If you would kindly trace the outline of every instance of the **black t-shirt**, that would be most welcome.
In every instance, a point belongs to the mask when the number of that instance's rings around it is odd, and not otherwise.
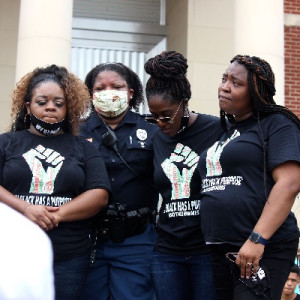
[[[158,187],[163,199],[162,205],[160,210],[158,226],[158,238],[155,249],[162,252],[166,252],[183,255],[194,255],[204,253],[208,251],[203,238],[200,225],[200,177],[196,168],[199,158],[199,154],[219,139],[223,132],[221,128],[219,118],[211,116],[199,114],[193,124],[180,134],[170,137],[159,131],[155,136],[153,141],[155,157],[154,156],[155,178],[155,183]]]
[[[300,162],[300,137],[299,130],[293,122],[279,114],[271,114],[260,121],[266,149],[266,186],[264,182],[264,164],[262,143],[258,123],[253,117],[241,122],[237,122],[221,139],[201,155],[199,166],[202,183],[202,208],[201,212],[202,222],[202,228],[206,241],[214,243],[224,242],[239,246],[243,244],[253,229],[259,218],[266,202],[266,195],[268,196],[274,184],[271,172],[276,166],[287,161],[293,161]],[[290,213],[288,217],[279,229],[272,236],[270,243],[277,241],[288,241],[300,237],[294,213]]]
[[[110,190],[110,186],[105,166],[102,157],[94,148],[92,144],[83,139],[69,134],[65,134],[49,137],[39,136],[32,134],[27,130],[12,132],[0,135],[0,184],[9,191],[21,199],[33,205],[60,206],[70,201],[75,197],[88,190],[100,188]],[[90,247],[89,236],[89,220],[84,220],[73,222],[61,222],[59,226],[47,232],[53,244],[55,259],[64,259],[77,256],[87,251]]]
[[[158,127],[149,123],[141,116],[129,110],[122,120],[114,130],[118,140],[117,147],[120,154],[124,161],[136,172],[144,179],[140,178],[129,169],[115,151],[106,147],[102,141],[102,137],[108,130],[104,123],[95,111],[90,116],[81,127],[80,135],[90,141],[101,153],[104,159],[108,172],[112,190],[110,197],[110,203],[118,203],[125,204],[128,210],[144,207],[148,207],[153,210],[156,209],[158,200],[158,193],[153,187],[153,152],[152,139],[154,134],[158,129]]]

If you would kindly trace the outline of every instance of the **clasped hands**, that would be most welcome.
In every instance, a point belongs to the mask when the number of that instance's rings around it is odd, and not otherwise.
[[[43,230],[48,231],[58,226],[60,220],[59,219],[59,214],[56,213],[59,211],[59,207],[46,206],[40,205],[31,205],[29,204],[23,213],[26,217],[35,223],[43,229]]]

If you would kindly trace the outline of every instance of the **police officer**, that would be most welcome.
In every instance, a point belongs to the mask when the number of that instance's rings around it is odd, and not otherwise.
[[[110,180],[112,190],[107,211],[97,216],[95,239],[95,260],[89,272],[84,299],[101,299],[146,300],[154,299],[154,293],[150,277],[150,266],[153,246],[156,239],[156,232],[152,217],[158,203],[158,193],[152,184],[153,170],[153,158],[152,139],[158,127],[145,121],[143,117],[131,110],[132,108],[136,110],[143,101],[143,89],[139,77],[131,69],[120,63],[106,63],[95,66],[87,75],[85,81],[93,100],[93,106],[91,115],[84,123],[81,128],[81,135],[93,143],[102,154],[105,161]]]

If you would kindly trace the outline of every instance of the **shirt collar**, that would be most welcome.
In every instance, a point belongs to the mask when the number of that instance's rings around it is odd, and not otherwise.
[[[138,114],[133,112],[129,109],[125,114],[123,118],[119,124],[118,125],[119,128],[122,124],[136,124],[138,118]],[[104,126],[103,121],[96,111],[93,111],[90,117],[90,129],[92,130],[98,127],[100,127]]]

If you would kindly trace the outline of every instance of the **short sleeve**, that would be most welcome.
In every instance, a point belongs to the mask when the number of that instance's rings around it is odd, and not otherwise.
[[[271,120],[269,124],[267,124],[268,130],[267,147],[268,151],[267,155],[268,161],[268,168],[270,171],[280,164],[289,161],[295,161],[300,163],[300,131],[295,124],[284,116],[276,114]]]

